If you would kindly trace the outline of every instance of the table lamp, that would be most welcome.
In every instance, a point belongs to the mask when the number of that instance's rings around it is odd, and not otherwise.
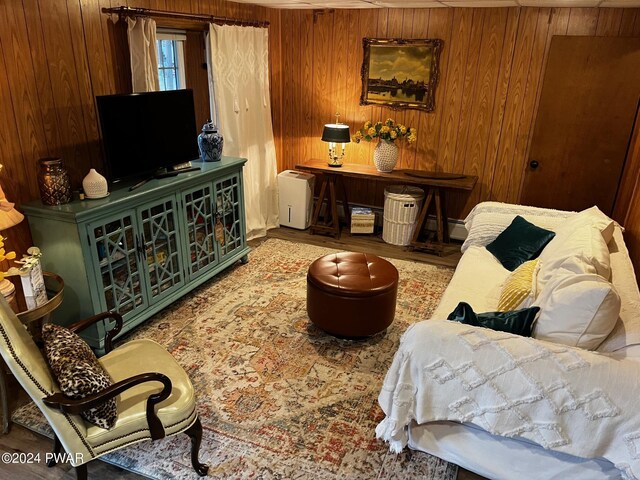
[[[24,216],[14,208],[14,203],[8,201],[0,185],[0,232],[1,232],[18,224],[24,219]],[[0,292],[3,296],[8,297],[15,291],[15,287],[12,282],[5,278],[4,277],[0,283]],[[6,258],[9,259],[9,255],[7,254]],[[5,256],[3,251],[1,256]]]
[[[329,158],[328,165],[331,167],[341,167],[345,152],[345,144],[350,142],[350,134],[348,125],[339,123],[339,118],[340,114],[336,113],[336,124],[325,124],[324,127],[322,137],[322,141],[329,143]],[[341,154],[338,157],[337,150],[337,142],[342,144]]]

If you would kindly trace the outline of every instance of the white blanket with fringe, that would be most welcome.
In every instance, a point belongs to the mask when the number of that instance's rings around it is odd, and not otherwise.
[[[526,438],[546,448],[585,458],[604,458],[610,461],[622,472],[623,478],[640,479],[640,410],[637,405],[640,394],[640,363],[631,359],[617,360],[598,353],[448,321],[430,320],[412,325],[403,336],[400,347],[386,376],[378,401],[387,417],[376,428],[377,437],[388,442],[392,451],[399,452],[408,444],[408,426],[414,421],[420,424],[443,420],[474,424],[495,435]]]

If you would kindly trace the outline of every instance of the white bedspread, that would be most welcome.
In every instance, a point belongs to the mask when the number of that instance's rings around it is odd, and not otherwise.
[[[442,420],[472,423],[495,435],[526,438],[546,448],[586,458],[606,458],[622,471],[624,478],[640,479],[640,410],[637,405],[640,394],[639,380],[640,364],[632,359],[617,360],[597,353],[447,321],[429,320],[414,325],[407,330],[386,377],[378,400],[386,416],[376,429],[377,436],[389,443],[392,451],[398,452],[406,446],[408,439],[407,427],[414,421],[419,424]]]

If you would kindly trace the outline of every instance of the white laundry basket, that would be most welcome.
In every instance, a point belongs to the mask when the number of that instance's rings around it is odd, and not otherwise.
[[[424,197],[424,191],[417,187],[398,185],[394,185],[385,189],[383,233],[382,237],[385,242],[391,244],[404,246],[410,244],[412,236],[414,232],[417,217],[420,211]]]

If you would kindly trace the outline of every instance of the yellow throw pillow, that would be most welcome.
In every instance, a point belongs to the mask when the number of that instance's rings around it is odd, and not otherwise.
[[[510,274],[503,286],[498,304],[497,311],[510,311],[531,306],[524,303],[532,298],[532,294],[533,282],[533,278],[538,259],[534,259],[523,263]]]

